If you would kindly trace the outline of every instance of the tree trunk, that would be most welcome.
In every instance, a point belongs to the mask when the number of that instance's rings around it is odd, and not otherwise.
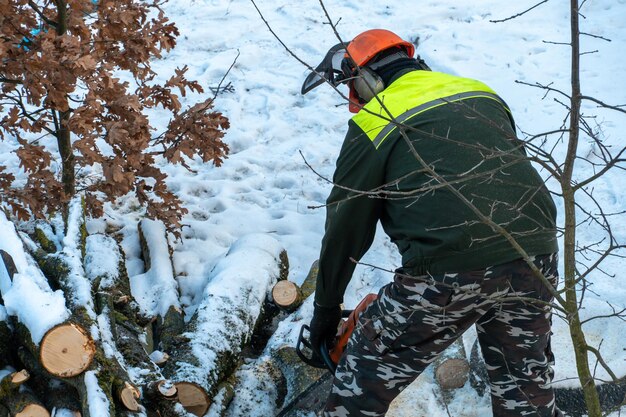
[[[573,343],[579,380],[583,389],[590,417],[598,417],[602,415],[599,399],[594,380],[589,368],[587,346],[579,315],[576,288],[577,275],[576,248],[576,201],[572,184],[574,167],[577,156],[581,120],[580,119],[581,95],[580,76],[579,9],[578,0],[570,0],[570,22],[572,55],[571,60],[571,92],[569,122],[569,136],[568,147],[561,182],[565,211],[564,250],[564,273],[566,303],[565,308],[568,313],[568,321],[571,338]]]

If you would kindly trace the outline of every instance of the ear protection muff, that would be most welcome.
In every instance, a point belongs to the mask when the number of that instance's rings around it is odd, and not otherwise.
[[[381,77],[368,67],[360,67],[360,72],[352,82],[352,86],[360,98],[367,103],[378,94],[384,90],[386,86]]]
[[[368,103],[373,97],[381,92],[385,89],[385,85],[381,77],[372,69],[366,66],[358,68],[349,57],[345,57],[341,63],[341,68],[344,80],[348,80],[351,92],[351,99],[357,99],[361,103]]]
[[[350,57],[345,57],[340,64],[344,79],[349,79],[351,91],[354,90],[360,101],[364,103],[367,103],[386,88],[385,81],[374,71],[400,58],[409,58],[405,51],[398,51],[387,56],[369,65],[363,66],[358,68],[354,63]]]

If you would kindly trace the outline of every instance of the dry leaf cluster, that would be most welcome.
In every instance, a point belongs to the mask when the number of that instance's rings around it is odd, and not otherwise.
[[[204,92],[199,84],[186,78],[187,66],[179,67],[167,82],[160,84],[150,62],[174,47],[179,33],[175,25],[166,18],[158,1],[115,0],[0,0],[0,139],[15,138],[19,144],[16,153],[28,180],[17,185],[15,175],[6,167],[0,165],[0,202],[8,205],[19,218],[41,217],[64,206],[75,193],[84,191],[90,215],[102,215],[103,203],[133,192],[146,207],[148,216],[163,220],[171,230],[177,228],[186,210],[165,183],[166,174],[156,165],[159,158],[190,168],[185,161],[196,156],[219,167],[229,148],[222,140],[229,123],[227,118],[213,109],[214,96],[184,110],[178,97],[190,92]],[[156,132],[145,111],[155,108],[166,111],[170,118],[166,132]],[[121,81],[122,72],[132,81]]]

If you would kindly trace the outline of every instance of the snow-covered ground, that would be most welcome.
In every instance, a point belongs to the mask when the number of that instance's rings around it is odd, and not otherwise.
[[[216,87],[235,58],[236,64],[223,82],[232,86],[233,91],[220,94],[215,104],[232,122],[225,139],[232,151],[220,169],[193,160],[194,175],[180,166],[166,167],[169,186],[181,197],[190,213],[185,217],[182,239],[174,242],[174,265],[187,318],[196,310],[214,267],[241,236],[256,233],[271,235],[288,251],[291,281],[302,282],[312,262],[318,257],[325,216],[323,205],[332,185],[326,179],[331,177],[350,115],[342,98],[325,85],[302,97],[299,87],[309,71],[283,48],[266,27],[250,0],[172,0],[163,7],[182,33],[175,50],[152,67],[166,79],[177,66],[189,65],[189,78],[196,78],[205,88]],[[520,130],[531,135],[559,128],[567,112],[554,98],[565,99],[519,83],[541,83],[566,92],[569,88],[570,48],[557,43],[569,42],[569,6],[561,2],[548,2],[518,18],[495,24],[489,21],[510,17],[535,5],[536,1],[506,2],[494,0],[461,3],[454,0],[423,1],[329,0],[324,2],[344,41],[369,28],[387,28],[418,44],[417,51],[434,70],[480,79],[498,92],[510,105]],[[582,93],[615,105],[625,103],[626,0],[590,0],[582,8],[581,30],[610,40],[584,35],[582,50],[598,52],[582,56]],[[317,0],[282,1],[259,0],[255,2],[280,39],[298,56],[314,67],[337,40]],[[104,219],[89,221],[90,231],[103,231],[106,222],[123,227],[130,276],[144,274],[136,228],[140,214],[132,200],[123,198],[116,207],[108,206]],[[605,301],[625,308],[626,290],[620,273],[626,265],[623,259],[609,259],[604,270],[617,276],[593,275],[594,287],[586,294],[583,318],[611,312]],[[626,353],[623,340],[626,323],[615,319],[597,319],[584,326],[590,342],[600,348],[617,375],[626,375]],[[432,374],[428,371],[398,398],[388,415],[394,417],[425,415],[437,417],[448,415],[435,400],[431,387]],[[553,349],[557,354],[556,379],[560,385],[574,385],[575,370],[568,331],[562,320],[555,319]],[[364,266],[358,266],[345,297],[345,307],[350,307],[391,280],[390,274]],[[626,209],[625,176],[619,170],[597,183],[596,196],[605,209],[616,212]],[[468,387],[460,390],[450,405],[450,415],[472,417],[490,415],[490,404]],[[589,101],[583,111],[597,114],[596,125],[613,144],[623,143],[626,121],[623,113],[599,111]],[[393,270],[400,262],[395,248],[380,229],[372,247],[362,262]],[[283,323],[270,342],[270,347],[294,343],[301,323],[309,322],[312,311],[310,301]],[[16,168],[10,142],[0,142],[0,163]],[[580,243],[596,241],[598,229],[583,223],[580,228]],[[612,217],[617,238],[626,241],[626,215]],[[260,401],[257,415],[272,415],[271,404]],[[153,124],[162,129],[168,122],[155,116]],[[583,155],[593,147],[586,139],[581,146]],[[562,160],[565,147],[561,143],[554,154]],[[196,95],[183,99],[187,104],[199,99]],[[591,172],[582,166],[581,177]],[[310,164],[320,176],[306,166]]]

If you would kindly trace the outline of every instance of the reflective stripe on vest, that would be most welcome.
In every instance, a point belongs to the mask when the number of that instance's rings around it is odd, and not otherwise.
[[[375,98],[365,105],[352,119],[366,134],[377,149],[392,132],[397,128],[397,124],[407,122],[412,118],[431,109],[453,102],[479,97],[492,99],[502,104],[505,109],[509,111],[506,105],[491,88],[479,81],[431,71],[412,71],[400,77],[387,88],[377,96],[380,101]]]

